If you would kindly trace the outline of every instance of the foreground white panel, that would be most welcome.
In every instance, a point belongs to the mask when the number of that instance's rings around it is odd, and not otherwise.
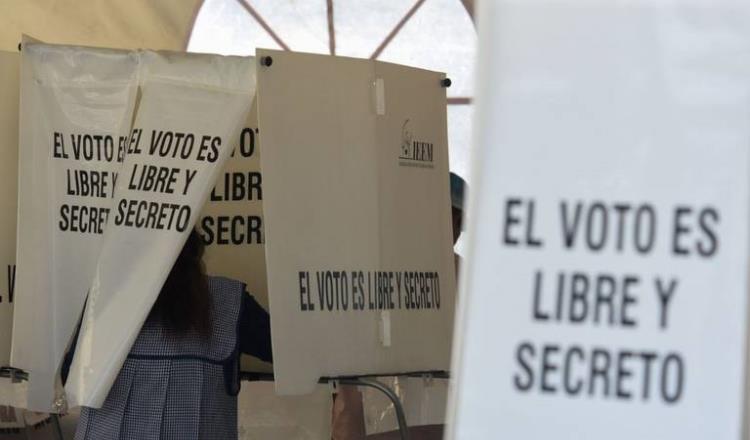
[[[748,147],[750,138],[750,6],[743,2],[707,0],[663,1],[510,0],[482,3],[480,84],[474,181],[469,210],[469,248],[456,346],[453,438],[574,439],[740,439],[743,425],[748,255]]]

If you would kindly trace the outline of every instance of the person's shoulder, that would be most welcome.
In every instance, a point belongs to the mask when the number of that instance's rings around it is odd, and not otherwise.
[[[236,279],[223,276],[206,275],[206,277],[210,283],[221,284],[227,284],[244,285],[243,282]]]
[[[219,310],[221,315],[232,316],[238,314],[242,307],[241,305],[245,290],[245,284],[238,280],[226,277],[214,276],[207,276],[209,291],[213,310]]]
[[[207,276],[209,290],[214,293],[219,292],[225,292],[235,294],[240,294],[244,292],[245,288],[245,283],[235,279],[221,276]]]

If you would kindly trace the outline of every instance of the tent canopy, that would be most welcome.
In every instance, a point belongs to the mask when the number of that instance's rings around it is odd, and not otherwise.
[[[183,50],[195,16],[202,2],[198,0],[49,0],[0,0],[0,9],[4,11],[0,28],[0,50],[15,51],[23,33],[45,41],[59,43],[122,48],[142,48]]]
[[[292,50],[323,53],[332,53],[351,56],[367,57],[447,72],[455,82],[449,91],[449,139],[452,170],[469,179],[469,150],[472,114],[473,78],[476,38],[469,16],[473,18],[474,0],[397,0],[357,2],[329,0],[0,0],[0,7],[5,13],[0,21],[0,50],[15,51],[23,33],[46,42],[131,49],[140,48],[175,50],[187,50],[189,42],[191,51],[218,53],[253,54],[255,47],[286,48],[282,38],[291,43]],[[316,33],[340,34],[335,38],[311,38],[306,33],[311,23],[300,22],[300,18],[311,20]],[[326,25],[325,9],[336,10],[336,26]],[[319,11],[302,17],[289,12],[294,10]],[[310,45],[316,42],[328,41],[318,48]],[[273,32],[274,28],[282,30],[280,38]],[[379,22],[384,23],[382,27],[367,28]]]
[[[0,29],[0,50],[12,51],[16,49],[23,33],[45,41],[60,43],[123,48],[143,48],[181,50],[185,49],[196,16],[204,0],[7,0],[0,0],[0,7],[4,12]],[[474,0],[461,0],[469,14],[473,16]]]

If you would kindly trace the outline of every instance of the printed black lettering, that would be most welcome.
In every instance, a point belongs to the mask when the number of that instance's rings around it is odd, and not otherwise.
[[[684,224],[684,217],[692,213],[692,209],[688,207],[678,207],[675,211],[674,215],[673,244],[673,253],[676,255],[688,255],[689,251],[681,241],[682,237],[690,232],[690,228]]]
[[[520,223],[520,218],[512,213],[513,209],[521,205],[521,200],[516,198],[506,200],[505,213],[505,220],[503,236],[503,240],[506,245],[515,246],[519,244],[520,240],[511,234],[511,230],[512,226]]]
[[[592,204],[588,211],[586,226],[587,226],[586,231],[587,245],[590,250],[599,251],[606,245],[608,234],[608,216],[607,209],[602,202],[597,202]]]
[[[560,203],[561,217],[561,221],[563,236],[563,243],[566,249],[570,249],[575,245],[582,209],[582,203],[579,202],[575,204],[575,211],[572,219],[569,218],[568,208],[568,204],[565,200]]]
[[[700,211],[699,224],[700,231],[705,235],[705,241],[702,240],[698,242],[697,247],[699,254],[703,257],[709,257],[714,256],[718,248],[718,237],[715,229],[719,221],[719,215],[717,210],[713,208],[707,208]]]
[[[519,344],[516,351],[516,358],[519,365],[522,368],[523,372],[514,375],[514,384],[517,390],[522,391],[526,391],[530,390],[534,383],[533,369],[529,366],[535,354],[534,346],[527,342]]]

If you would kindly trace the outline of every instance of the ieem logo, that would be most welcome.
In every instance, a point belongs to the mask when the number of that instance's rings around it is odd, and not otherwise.
[[[426,168],[433,168],[434,156],[434,147],[433,143],[419,140],[414,140],[414,135],[411,129],[410,123],[410,119],[406,119],[402,125],[402,131],[399,161],[401,166],[410,166]]]

